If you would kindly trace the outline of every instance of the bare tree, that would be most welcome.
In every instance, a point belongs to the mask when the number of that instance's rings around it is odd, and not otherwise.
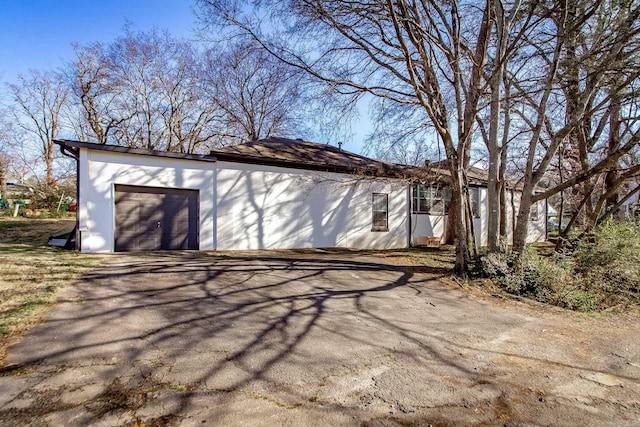
[[[12,137],[13,131],[10,122],[6,121],[4,115],[0,121],[0,193],[2,197],[6,197],[6,185],[9,178],[9,170],[13,155],[11,147],[12,147]]]
[[[72,62],[69,73],[74,93],[83,114],[83,122],[78,128],[89,130],[93,139],[100,143],[113,143],[126,146],[186,152],[209,149],[214,136],[219,116],[213,99],[208,98],[205,90],[204,69],[205,62],[193,43],[173,37],[166,32],[155,30],[148,32],[135,32],[127,27],[123,36],[106,45],[98,43],[75,47],[76,59]]]
[[[205,82],[210,91],[209,98],[214,100],[216,106],[223,114],[221,128],[219,132],[220,141],[224,144],[236,143],[264,138],[278,134],[295,134],[302,127],[302,119],[309,104],[301,72],[280,62],[263,50],[249,43],[230,42],[225,44],[220,44],[209,50],[206,55],[206,63]]]
[[[389,101],[383,98],[378,98],[372,103],[373,121],[374,127],[367,139],[364,152],[377,158],[403,164],[420,166],[426,163],[442,161],[445,157],[440,145],[436,142],[438,137],[423,109],[416,105],[402,104]]]
[[[54,160],[56,153],[54,139],[58,138],[62,125],[62,111],[66,104],[68,96],[68,90],[63,80],[59,74],[51,72],[42,72],[33,70],[28,75],[19,77],[17,84],[8,84],[15,104],[14,117],[18,126],[35,137],[38,142],[39,152],[45,164],[45,179],[47,187],[55,185],[54,170]]]
[[[74,45],[75,60],[71,62],[68,73],[69,81],[76,101],[78,101],[82,116],[80,120],[71,120],[76,126],[76,133],[82,140],[94,140],[101,144],[106,144],[112,139],[112,133],[122,122],[128,118],[126,114],[122,116],[115,114],[116,99],[119,92],[119,82],[111,74],[107,64],[105,48],[101,43],[95,43],[87,46]]]
[[[537,53],[533,61],[540,61],[540,68],[546,67],[548,71],[532,85],[527,86],[523,79],[516,83],[519,94],[525,99],[522,117],[530,126],[531,132],[528,143],[521,201],[514,239],[514,250],[521,252],[525,246],[530,204],[572,187],[583,184],[581,208],[591,202],[592,180],[613,167],[640,143],[640,134],[636,118],[626,123],[620,139],[613,149],[601,146],[605,129],[617,102],[614,94],[637,85],[640,67],[635,63],[639,49],[638,38],[640,31],[640,7],[635,1],[612,3],[598,1],[568,2],[562,7],[550,9],[548,24],[530,49]],[[573,164],[563,182],[538,193],[536,187],[541,182],[560,147],[564,148],[562,159],[573,158]]]
[[[200,0],[201,20],[209,23],[230,25],[241,34],[255,41],[281,61],[332,85],[345,94],[368,94],[402,104],[416,105],[423,109],[441,140],[447,157],[452,178],[452,207],[449,218],[456,235],[456,273],[466,275],[470,259],[468,242],[467,209],[468,192],[466,174],[468,169],[474,124],[483,83],[483,69],[487,55],[491,10],[488,2],[388,1],[374,0],[358,2],[342,1],[274,1],[261,4],[267,9],[252,13],[233,0]],[[257,21],[256,16],[271,17],[269,23]]]

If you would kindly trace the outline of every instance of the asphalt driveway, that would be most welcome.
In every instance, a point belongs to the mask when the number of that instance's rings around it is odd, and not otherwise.
[[[100,267],[65,292],[45,323],[36,327],[8,353],[12,368],[0,375],[0,424],[7,425],[281,425],[424,425],[529,424],[636,425],[640,417],[640,349],[636,317],[595,318],[477,295],[456,285],[432,280],[434,275],[388,264],[382,257],[343,253],[227,255],[186,252],[138,255],[113,255]]]

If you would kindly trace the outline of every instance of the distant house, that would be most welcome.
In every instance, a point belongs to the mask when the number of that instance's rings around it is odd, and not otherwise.
[[[636,217],[640,217],[640,190],[637,189],[640,187],[640,177],[636,176],[628,179],[623,184],[621,190],[621,197],[625,199],[620,208],[619,217],[626,219]]]
[[[436,168],[421,168],[378,161],[328,145],[282,138],[270,138],[215,150],[208,155],[201,155],[151,151],[65,140],[57,141],[63,152],[78,158],[78,215],[79,249],[84,252],[99,252],[177,249],[222,250],[344,247],[364,249],[403,248],[424,243],[427,237],[442,239],[445,233],[450,192],[446,184],[448,171]],[[487,202],[486,182],[481,171],[475,171],[470,178],[474,227],[479,245],[486,245]],[[545,239],[545,207],[541,201],[530,221],[530,241]]]
[[[5,190],[3,193],[0,187],[0,209],[6,209],[17,204],[22,206],[30,203],[29,199],[34,192],[33,188],[27,185],[18,183],[9,182],[5,184]]]

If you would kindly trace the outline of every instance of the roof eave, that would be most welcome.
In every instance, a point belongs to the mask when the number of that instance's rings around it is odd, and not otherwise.
[[[91,150],[112,152],[124,154],[129,154],[147,156],[199,161],[208,162],[217,162],[216,156],[194,154],[190,153],[182,153],[142,149],[101,144],[84,142],[72,140],[54,140],[55,143],[60,146],[63,153],[66,151],[77,154],[79,149],[85,148]]]

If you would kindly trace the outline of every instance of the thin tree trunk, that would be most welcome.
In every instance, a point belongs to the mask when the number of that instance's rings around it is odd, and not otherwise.
[[[620,118],[621,114],[621,100],[619,94],[612,94],[610,110],[609,122],[608,153],[612,153],[619,148],[620,142],[620,136],[621,122]],[[616,166],[610,168],[605,177],[605,184],[604,193],[608,193],[616,186],[619,175]],[[605,209],[608,210],[612,207],[617,205],[619,198],[619,192],[613,192],[606,200]],[[594,213],[599,216],[599,211]]]
[[[505,32],[506,25],[502,3],[498,1],[490,3],[494,8],[495,25],[498,41],[498,46],[496,58],[497,67],[490,79],[491,100],[490,105],[490,119],[488,147],[489,160],[488,181],[488,248],[490,252],[499,252],[500,232],[500,175],[499,177],[501,155],[498,143],[498,134],[500,126],[501,98],[501,91],[505,66],[507,43]]]
[[[520,204],[518,212],[514,234],[513,251],[519,254],[523,253],[526,244],[526,240],[528,232],[528,221],[532,204],[533,188],[530,180],[526,180],[522,193],[521,192]]]

